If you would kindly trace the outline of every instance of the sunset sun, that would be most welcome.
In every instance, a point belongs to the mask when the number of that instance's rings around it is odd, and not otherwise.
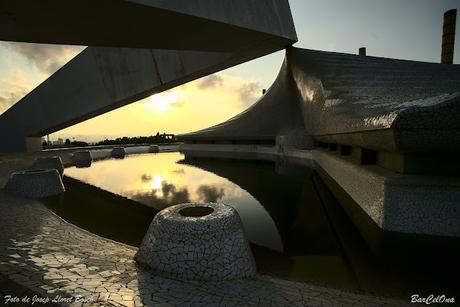
[[[181,99],[183,95],[182,92],[176,91],[173,92],[157,94],[156,94],[149,97],[144,105],[145,109],[152,110],[162,112],[168,111],[170,109]]]

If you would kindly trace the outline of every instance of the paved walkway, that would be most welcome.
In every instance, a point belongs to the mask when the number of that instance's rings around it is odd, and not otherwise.
[[[137,265],[132,259],[137,249],[96,236],[66,222],[47,209],[41,202],[11,197],[0,191],[0,274],[6,276],[22,289],[26,288],[40,298],[57,298],[60,305],[81,306],[210,306],[216,305],[229,306],[402,306],[401,302],[378,298],[302,283],[282,280],[260,275],[253,279],[221,282],[185,282],[163,278]],[[22,293],[8,293],[0,291],[0,295],[17,295],[22,300]],[[0,176],[5,174],[0,169]]]

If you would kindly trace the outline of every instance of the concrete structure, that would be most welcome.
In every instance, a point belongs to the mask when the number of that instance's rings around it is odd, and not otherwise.
[[[16,196],[35,199],[56,195],[66,192],[59,173],[56,169],[47,169],[45,170],[31,170],[19,172],[13,172],[6,184],[4,190],[9,194]]]
[[[460,69],[458,65],[446,66],[437,64],[372,57],[290,48],[287,52],[285,61],[277,78],[272,86],[260,100],[243,113],[221,124],[196,132],[178,136],[181,140],[208,143],[230,141],[236,143],[249,140],[253,143],[266,141],[274,144],[276,137],[301,129],[318,141],[326,143],[333,143],[392,153],[428,153],[460,151],[460,138],[458,133],[460,89]]]
[[[114,147],[111,152],[112,157],[117,158],[124,158],[125,156],[125,149],[122,147]]]
[[[90,151],[86,150],[81,150],[74,152],[72,156],[72,160],[73,162],[76,167],[88,167],[91,165],[92,159],[92,155]]]
[[[355,222],[362,225],[366,218],[383,230],[398,232],[460,237],[458,202],[460,195],[460,182],[453,175],[458,174],[460,169],[456,156],[460,150],[460,67],[456,65],[446,65],[289,48],[278,78],[264,96],[246,111],[230,120],[210,128],[176,137],[186,142],[181,148],[182,152],[192,156],[216,156],[236,158],[269,159],[291,158],[313,164]],[[308,153],[299,149],[313,149],[317,143],[318,148]],[[361,230],[364,234],[367,228],[363,226]]]
[[[34,162],[30,168],[30,169],[34,170],[41,169],[56,169],[59,173],[62,176],[64,172],[64,167],[61,158],[58,156],[54,156],[50,157],[38,157]]]
[[[187,143],[181,149],[188,154],[251,157],[292,158],[313,163],[324,180],[344,205],[358,226],[364,215],[383,230],[422,234],[460,236],[458,202],[460,187],[456,176],[460,171],[456,155],[460,152],[460,66],[446,65],[299,49],[287,48],[286,58],[275,82],[257,103],[241,114],[219,125],[179,137]],[[149,0],[124,0],[109,4],[114,13],[122,13],[131,26],[113,19],[104,11],[106,2],[92,3],[89,11],[85,1],[73,11],[62,9],[55,0],[37,6],[33,0],[5,1],[4,11],[0,12],[0,39],[24,41],[98,45],[86,49],[0,117],[0,151],[40,150],[40,137],[169,88],[289,46],[297,40],[287,1],[260,0],[256,3],[249,1],[199,0],[194,2]],[[446,18],[447,48],[452,40],[451,20]],[[165,31],[166,21],[175,25]],[[436,216],[427,223],[424,216]],[[83,15],[86,21],[83,26],[80,21]]]
[[[159,212],[153,220],[136,255],[136,260],[141,263],[146,264],[160,274],[167,277],[180,280],[208,280],[219,281],[252,277],[256,274],[255,262],[250,249],[249,244],[245,236],[239,215],[232,207],[222,204],[209,203],[191,204],[187,203],[169,207]]]
[[[159,146],[157,145],[150,145],[148,151],[148,152],[153,153],[158,153],[159,151]]]
[[[4,5],[5,9],[0,16],[0,39],[34,42],[80,44],[112,47],[90,47],[86,49],[12,107],[0,116],[0,137],[2,141],[0,152],[34,151],[41,149],[41,137],[151,95],[229,67],[282,49],[296,41],[296,36],[287,0],[278,1],[264,0],[253,2],[243,1],[201,0],[192,4],[181,1],[164,1],[154,0],[110,2],[111,15],[106,13],[106,2],[95,4],[91,1],[91,8],[86,7],[86,1],[70,10],[64,8],[56,1],[49,1],[43,5],[37,6],[34,1],[7,1]],[[113,18],[117,12],[124,18],[123,22]],[[138,49],[121,47],[139,47],[156,49]]]
[[[296,95],[295,83],[293,82],[288,60],[285,59],[278,75],[272,86],[260,99],[260,100],[244,112],[223,123],[200,131],[178,136],[179,140],[190,141],[202,143],[228,142],[233,143],[274,144],[275,140],[278,135],[285,135],[295,132],[306,135],[301,112],[299,112],[299,107]]]
[[[173,50],[200,50],[214,52],[234,53],[246,49],[255,49],[260,43],[276,46],[284,45],[287,40],[295,39],[295,32],[292,22],[288,1],[198,0],[192,3],[185,1],[140,0],[104,1],[95,2],[87,0],[79,1],[72,6],[72,10],[62,6],[58,0],[50,0],[39,5],[34,0],[4,0],[0,13],[0,40],[40,43],[46,43],[91,46],[120,47]],[[113,16],[124,16],[122,20]]]

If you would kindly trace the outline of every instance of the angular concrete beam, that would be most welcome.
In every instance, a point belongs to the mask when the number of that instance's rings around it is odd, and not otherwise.
[[[144,48],[155,49],[193,50],[228,52],[233,52],[246,49],[258,42],[270,42],[274,45],[289,45],[297,40],[287,0],[260,0],[256,1],[238,0],[231,1],[221,0],[201,0],[197,1],[127,0],[69,0],[64,3],[57,0],[5,0],[0,2],[0,40],[40,43],[70,44],[94,46]]]
[[[153,47],[162,49],[91,47],[86,49],[7,111],[0,116],[0,152],[12,152],[41,149],[40,136],[54,132],[154,94],[218,71],[285,48],[297,40],[287,0],[279,1],[268,0],[248,1],[199,0],[195,2],[150,0],[142,1],[71,1],[74,10],[69,9],[69,2],[64,6],[57,0],[44,0],[38,5],[35,1],[20,0],[16,1],[3,1],[0,10],[0,39],[10,39],[22,41],[110,46]],[[119,18],[113,16],[123,16],[123,22]]]
[[[239,58],[235,59],[231,54],[190,51],[177,51],[123,48],[87,48],[30,93],[0,116],[0,137],[3,141],[0,148],[0,152],[22,151],[27,150],[39,150],[40,136],[54,132],[159,92],[228,67],[241,62]]]

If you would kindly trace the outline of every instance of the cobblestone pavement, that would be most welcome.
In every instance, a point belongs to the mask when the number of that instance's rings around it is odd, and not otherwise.
[[[21,289],[20,293],[7,293],[8,289],[0,292],[2,296],[9,294],[19,296],[24,293],[34,293],[38,297],[61,298],[60,305],[81,306],[211,306],[215,305],[228,306],[362,306],[402,306],[401,302],[323,287],[258,275],[254,278],[221,282],[190,282],[174,280],[161,277],[137,265],[132,258],[138,249],[96,236],[66,222],[47,209],[41,202],[11,197],[0,190],[0,274],[16,283],[17,287],[10,290]],[[72,298],[70,303],[63,301]]]

